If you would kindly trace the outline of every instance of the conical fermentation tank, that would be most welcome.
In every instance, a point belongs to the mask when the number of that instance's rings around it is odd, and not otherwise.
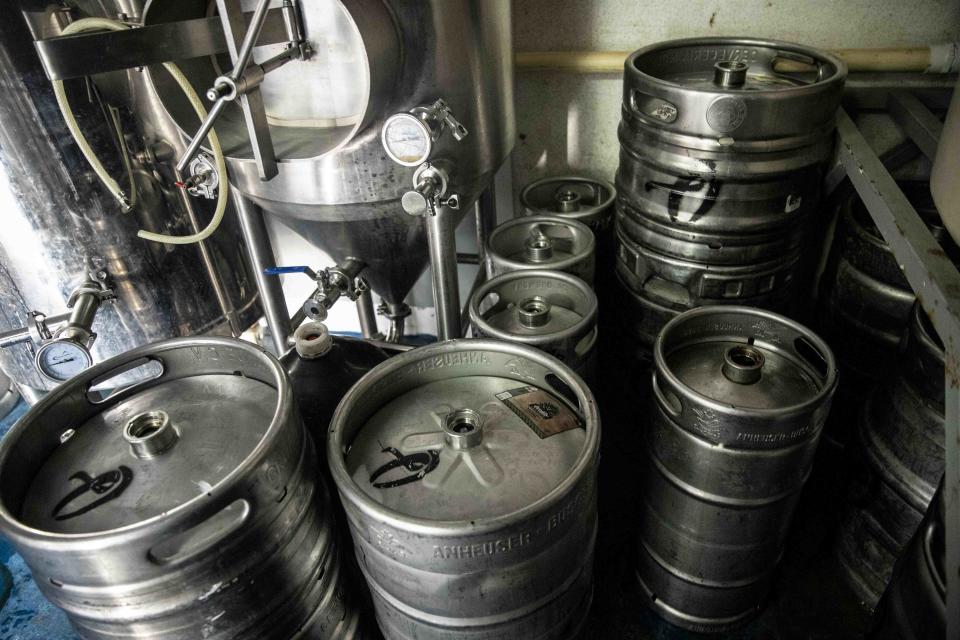
[[[414,175],[423,160],[446,173],[446,194],[459,197],[458,221],[486,186],[513,146],[514,130],[510,0],[434,0],[416,3],[397,0],[314,0],[298,3],[305,36],[313,55],[307,60],[294,60],[266,75],[260,88],[279,171],[271,180],[261,181],[240,107],[230,104],[215,125],[227,157],[231,183],[248,198],[338,261],[354,256],[368,264],[364,273],[372,288],[389,303],[400,303],[428,263],[426,229],[422,217],[408,215],[401,207],[401,197],[414,189]],[[216,15],[216,4],[205,0],[148,3],[144,20],[147,25]],[[423,114],[442,99],[455,119],[426,139],[418,139],[417,122],[386,132],[383,124],[394,114]],[[184,132],[192,136],[198,127],[196,118],[170,79],[161,74],[153,75],[164,104]],[[231,64],[226,55],[180,61],[183,69],[196,89],[203,91]],[[260,63],[282,49],[283,44],[254,47],[252,61]],[[242,10],[251,11],[256,3],[244,0]]]

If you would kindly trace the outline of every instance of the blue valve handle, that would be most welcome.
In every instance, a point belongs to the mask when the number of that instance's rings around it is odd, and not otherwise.
[[[317,273],[310,267],[302,265],[297,265],[295,266],[277,266],[264,268],[264,274],[277,276],[278,275],[296,273],[303,273],[312,279],[317,280]]]

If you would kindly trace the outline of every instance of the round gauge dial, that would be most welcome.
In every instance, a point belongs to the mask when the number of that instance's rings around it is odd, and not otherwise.
[[[428,160],[432,149],[432,133],[426,124],[416,116],[408,113],[399,113],[388,118],[383,127],[381,137],[382,143],[387,153],[393,161],[405,166],[417,166]]]
[[[36,366],[39,372],[50,380],[61,382],[69,379],[92,365],[92,357],[86,347],[71,340],[54,340],[41,346],[36,354]]]

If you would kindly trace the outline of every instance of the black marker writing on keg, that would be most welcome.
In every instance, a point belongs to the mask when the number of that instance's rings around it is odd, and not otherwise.
[[[422,480],[426,475],[436,469],[439,462],[439,450],[431,450],[409,454],[404,454],[394,447],[384,447],[381,452],[392,454],[395,459],[389,461],[373,472],[370,477],[370,482],[374,487],[383,489],[397,487]],[[399,468],[403,468],[413,473],[396,479],[377,482],[376,480],[390,471]]]
[[[70,480],[80,480],[82,484],[70,491],[53,509],[52,516],[56,521],[64,521],[85,514],[110,501],[120,496],[132,482],[133,476],[132,470],[122,465],[116,469],[105,472],[94,477],[84,471],[79,471],[70,476]],[[64,509],[76,500],[89,492],[100,497],[64,513]]]

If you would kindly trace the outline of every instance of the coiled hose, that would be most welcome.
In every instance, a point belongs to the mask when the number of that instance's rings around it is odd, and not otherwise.
[[[84,156],[100,180],[125,211],[129,211],[136,202],[136,189],[132,173],[128,168],[131,195],[129,199],[119,185],[107,172],[80,129],[67,99],[63,82],[56,79],[53,83],[55,96],[68,128]],[[215,212],[208,225],[198,233],[181,236],[173,236],[140,230],[137,236],[147,240],[169,244],[192,244],[208,238],[220,225],[228,202],[228,185],[224,155],[215,131],[211,129],[207,137],[214,156],[216,169],[221,177]],[[126,23],[104,18],[83,18],[72,23],[63,30],[63,36],[85,32],[106,30],[119,31],[131,28]],[[163,65],[184,93],[201,121],[206,118],[207,112],[197,93],[177,65],[166,61]],[[121,148],[125,151],[125,143],[121,139]]]

